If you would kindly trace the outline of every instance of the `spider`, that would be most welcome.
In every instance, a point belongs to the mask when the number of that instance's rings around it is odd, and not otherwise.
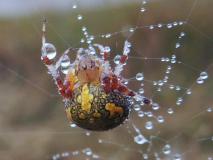
[[[99,44],[90,44],[87,49],[80,48],[77,52],[76,58],[71,64],[68,54],[71,50],[70,48],[65,51],[58,61],[55,62],[56,53],[56,49],[54,45],[46,42],[46,22],[43,22],[42,33],[42,48],[41,59],[47,67],[55,82],[59,93],[62,97],[65,104],[65,111],[69,121],[84,129],[96,131],[102,131],[111,129],[116,127],[123,123],[127,119],[134,100],[137,97],[137,93],[131,90],[125,85],[124,80],[121,75],[123,69],[128,59],[128,55],[130,52],[131,43],[125,40],[123,55],[117,57],[117,62],[114,70],[110,65],[109,59],[110,48]],[[142,102],[146,104],[150,104],[151,100],[142,96]],[[65,78],[63,80],[61,72],[65,74]],[[95,48],[98,50],[99,54],[96,54]]]

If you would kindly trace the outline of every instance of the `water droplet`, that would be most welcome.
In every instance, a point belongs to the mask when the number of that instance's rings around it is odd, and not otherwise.
[[[145,127],[147,130],[152,130],[153,128],[153,123],[151,121],[147,121],[149,122],[146,122]]]
[[[152,109],[154,110],[158,110],[160,108],[159,104],[155,103],[152,104]]]
[[[181,97],[179,97],[177,101],[182,102],[183,102],[183,98]]]
[[[147,1],[145,0],[141,3],[143,3],[143,5],[147,4]]]
[[[146,112],[147,117],[153,117],[153,116],[152,112]]]
[[[179,25],[183,25],[185,23],[181,21],[180,20]]]
[[[187,89],[186,94],[191,95],[189,94],[193,94],[192,93],[191,89]]]
[[[92,134],[89,132],[90,131],[86,132],[86,136],[90,136]]]
[[[78,15],[77,18],[78,20],[82,20],[83,18],[83,16],[82,15]]]
[[[148,157],[149,159],[148,154],[143,154],[143,158],[146,159],[148,159]]]
[[[50,60],[54,59],[55,58],[57,53],[56,54],[56,49],[54,45],[50,43],[45,43],[42,48],[42,56],[45,57],[45,56]]]
[[[162,116],[158,116],[157,119],[159,123],[164,123],[164,117]]]
[[[77,5],[73,5],[72,8],[75,9],[77,8]]]
[[[144,144],[148,142],[147,139],[142,135],[140,134],[134,137],[134,139],[135,143],[140,144]]]
[[[204,80],[200,77],[199,77],[196,82],[198,83],[196,84],[203,84],[204,82]]]
[[[87,148],[82,151],[82,152],[88,156],[91,156],[92,154],[92,150],[89,148]]]
[[[170,85],[169,87],[171,90],[175,88],[175,86],[174,85]]]
[[[143,111],[139,111],[138,114],[139,117],[144,117],[144,112]]]
[[[180,43],[176,43],[176,44],[175,48],[179,48],[181,46]]]
[[[160,92],[162,91],[162,88],[158,87],[160,88],[157,88],[157,91]]]
[[[158,26],[160,29],[163,25],[162,24],[158,24]]]
[[[109,46],[105,46],[107,47],[104,47],[104,51],[108,53],[112,50],[111,49]]]
[[[84,26],[82,28],[83,33],[84,32],[88,29]]]
[[[136,30],[134,28],[130,28],[129,31],[129,32],[133,32],[132,33]]]
[[[136,79],[137,81],[141,81],[144,80],[144,76],[143,73],[137,73],[136,75]]]
[[[111,36],[111,34],[107,34],[106,33],[105,38],[110,38]]]
[[[70,126],[71,128],[75,128],[77,125],[73,123],[71,123]]]
[[[96,159],[100,159],[100,156],[99,156],[95,154],[94,155],[93,153],[92,158]]]
[[[142,96],[138,94],[135,96],[135,100],[138,101],[142,101],[143,100],[143,96]]]
[[[186,36],[185,35],[185,32],[181,32],[180,35],[182,37]]]
[[[146,10],[143,6],[140,10],[141,12],[145,12]]]
[[[163,148],[162,150],[165,155],[167,155],[171,153],[171,146],[168,144],[166,144]]]
[[[172,24],[167,24],[167,28],[169,29],[172,28]]]
[[[119,64],[121,59],[121,56],[120,55],[116,55],[114,58],[114,62],[115,64]]]
[[[175,89],[176,91],[180,91],[181,89],[181,87],[180,86],[176,86]]]
[[[104,140],[100,139],[99,138],[98,143],[103,143],[103,141]]]
[[[151,25],[150,24],[149,29],[153,30],[151,29],[154,29],[154,27],[155,26]]]
[[[158,83],[155,81],[153,81],[153,85],[156,86]]]
[[[174,112],[172,108],[168,108],[167,113],[169,114],[173,114]]]
[[[69,67],[61,67],[61,72],[66,75],[69,73]]]
[[[129,81],[126,79],[125,78],[122,82],[123,84],[128,85]]]
[[[207,110],[207,112],[212,112],[212,108],[210,106]]]
[[[140,88],[138,92],[141,94],[145,93],[144,92],[144,89],[142,88]]]
[[[163,86],[164,84],[162,80],[159,80],[158,83],[159,86]]]
[[[177,22],[173,22],[173,25],[176,26],[179,24]]]
[[[206,72],[201,72],[200,74],[200,78],[204,80],[208,78],[208,73]]]
[[[65,152],[60,155],[63,157],[68,157],[70,155],[69,152]]]
[[[176,59],[172,58],[171,61],[172,64],[175,64],[176,63]]]
[[[173,158],[173,160],[181,160],[181,155],[177,153],[176,153]]]
[[[134,110],[137,111],[139,111],[141,108],[139,104],[135,104],[134,106]]]
[[[70,60],[68,56],[66,55],[64,55],[61,62],[61,67],[66,68],[70,66]]]

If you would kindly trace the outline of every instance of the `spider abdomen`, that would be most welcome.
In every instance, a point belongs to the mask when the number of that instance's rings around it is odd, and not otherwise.
[[[131,105],[131,100],[129,96],[124,95],[119,92],[113,91],[109,93],[105,92],[101,85],[86,84],[76,89],[75,88],[74,94],[70,102],[70,104],[66,109],[66,113],[69,120],[73,122],[78,126],[85,129],[99,131],[108,130],[116,127],[123,123],[128,117],[129,113],[129,109]]]

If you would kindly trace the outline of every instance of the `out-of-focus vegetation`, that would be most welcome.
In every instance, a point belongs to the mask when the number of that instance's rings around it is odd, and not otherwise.
[[[35,160],[48,159],[54,153],[72,150],[76,150],[87,147],[91,147],[100,154],[113,160],[123,159],[141,159],[138,155],[134,153],[122,151],[118,147],[107,145],[100,146],[97,142],[98,137],[108,139],[138,149],[143,149],[143,146],[138,146],[134,144],[133,139],[126,131],[125,124],[122,126],[111,131],[100,133],[94,133],[89,137],[85,135],[82,129],[71,129],[67,123],[61,99],[57,94],[55,87],[51,78],[47,75],[45,66],[40,62],[41,32],[41,19],[43,15],[47,17],[49,22],[48,27],[48,40],[56,45],[59,53],[64,51],[70,45],[76,47],[80,47],[79,42],[82,36],[81,29],[82,26],[88,26],[89,32],[95,35],[118,31],[137,24],[141,26],[160,23],[174,22],[180,20],[185,20],[193,5],[193,0],[165,0],[163,1],[154,1],[149,4],[146,13],[138,18],[140,8],[138,4],[132,4],[124,6],[118,6],[110,8],[99,8],[91,10],[81,10],[52,13],[54,12],[42,13],[38,15],[30,15],[22,18],[10,19],[5,18],[0,20],[0,133],[0,159],[5,160],[19,159],[28,160]],[[179,60],[187,64],[203,70],[213,62],[213,50],[212,43],[213,41],[212,0],[199,0],[189,18],[189,24],[175,29],[157,29],[152,31],[148,29],[139,30],[130,39],[133,43],[133,48],[132,56],[151,57],[172,56],[178,32],[183,29],[188,34],[184,42],[184,47],[179,50],[177,55]],[[204,159],[213,151],[213,147],[212,143],[204,143],[200,144],[192,140],[201,137],[210,136],[213,132],[213,128],[212,123],[213,119],[212,114],[206,114],[196,118],[192,121],[188,121],[206,106],[212,105],[213,84],[212,80],[213,68],[209,68],[209,73],[210,79],[203,85],[194,87],[192,95],[187,98],[184,107],[180,108],[173,116],[168,116],[164,125],[157,125],[161,130],[160,136],[168,139],[173,137],[183,130],[182,139],[177,139],[173,142],[179,151],[193,149],[192,152],[186,155],[185,159],[195,159],[199,160]],[[130,59],[125,72],[125,77],[133,77],[138,71],[143,71],[147,79],[153,79],[162,78],[163,72],[166,66],[162,62],[148,61],[142,61],[138,59]],[[187,86],[192,85],[199,74],[199,71],[190,69],[182,65],[177,65],[170,81]],[[114,54],[121,53],[126,34],[120,34],[110,39],[104,40],[100,38],[95,40],[99,43],[111,45]],[[174,95],[170,95],[162,93],[157,100],[162,104],[162,108],[159,112],[165,113],[166,108],[171,104],[175,103]],[[144,134],[148,135],[150,133],[143,130],[146,119],[135,119],[136,115],[132,114],[130,119],[141,127]],[[148,97],[153,94],[148,84],[145,84],[145,92]],[[75,19],[79,12],[85,17],[80,23]],[[132,83],[132,88],[137,89],[140,87]],[[156,148],[161,147],[161,144],[156,144]]]

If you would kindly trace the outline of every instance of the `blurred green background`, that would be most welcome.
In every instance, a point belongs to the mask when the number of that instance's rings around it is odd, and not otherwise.
[[[197,141],[201,137],[211,137],[213,133],[213,118],[212,113],[207,113],[205,108],[212,105],[213,82],[212,81],[213,69],[211,65],[213,61],[213,49],[212,45],[213,39],[212,0],[155,0],[147,2],[145,14],[140,13],[141,1],[91,1],[87,0],[80,2],[77,9],[72,9],[74,1],[37,1],[1,0],[0,5],[0,81],[0,160],[37,160],[50,159],[53,154],[68,151],[79,150],[83,148],[90,147],[105,159],[115,160],[142,159],[140,154],[134,152],[134,150],[146,151],[147,145],[135,145],[133,137],[137,133],[129,134],[126,127],[133,121],[140,129],[145,136],[155,135],[166,139],[175,138],[169,142],[173,148],[172,153],[183,153],[187,151],[183,159],[203,160],[213,155],[213,141]],[[169,83],[189,87],[194,83],[201,71],[208,69],[209,78],[204,85],[193,85],[192,95],[185,97],[183,107],[175,107],[175,114],[169,116],[166,112],[168,108],[175,105],[177,97],[182,95],[183,91],[175,93],[168,90],[158,93],[154,90],[152,84],[145,82],[145,96],[154,98],[162,107],[156,114],[165,116],[166,123],[162,124],[155,123],[155,129],[151,131],[145,131],[144,125],[148,118],[139,118],[133,111],[127,123],[111,131],[96,133],[91,133],[88,137],[85,131],[79,128],[70,128],[64,113],[63,103],[58,95],[54,84],[45,67],[40,61],[41,35],[41,20],[44,15],[48,20],[48,40],[56,45],[59,54],[70,46],[81,47],[79,42],[82,36],[81,27],[87,26],[90,34],[97,35],[120,31],[127,28],[162,23],[167,23],[189,19],[187,24],[182,26],[171,29],[166,28],[150,30],[146,28],[137,31],[130,39],[133,45],[131,56],[138,57],[169,57],[176,52],[178,60],[185,64],[175,64]],[[147,80],[157,80],[162,79],[167,65],[159,60],[144,60],[137,58],[130,58],[123,75],[128,78],[132,77],[138,72],[143,72]],[[96,38],[95,42],[112,47],[112,56],[120,53],[128,33],[121,33],[109,39]],[[183,30],[186,34],[182,47],[176,51],[174,47],[179,34]],[[100,138],[120,144],[133,150],[127,152],[117,145],[97,143]],[[151,152],[160,151],[165,142],[153,143]],[[132,81],[129,86],[135,90],[139,89],[140,85]],[[78,13],[84,17],[82,21],[77,20]],[[80,155],[79,157],[73,159],[84,159]]]

